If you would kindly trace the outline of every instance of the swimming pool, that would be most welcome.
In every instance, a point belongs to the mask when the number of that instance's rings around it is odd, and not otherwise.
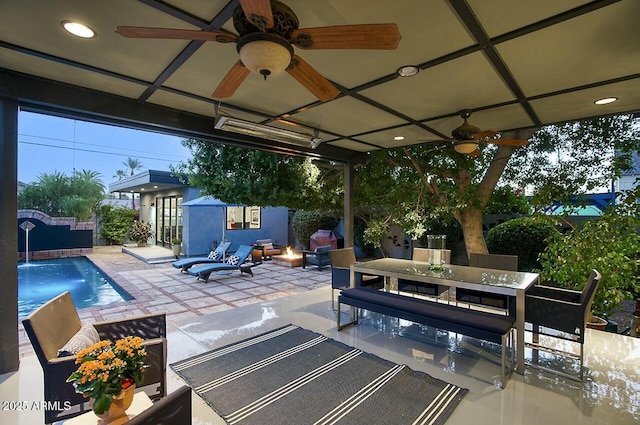
[[[63,292],[70,291],[72,298],[77,309],[93,306],[100,306],[133,299],[127,292],[120,287],[86,257],[73,257],[67,258],[33,261],[29,263],[19,263],[18,268],[18,318],[25,317],[37,308]]]

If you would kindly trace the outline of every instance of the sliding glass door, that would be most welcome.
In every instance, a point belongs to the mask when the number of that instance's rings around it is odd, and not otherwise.
[[[170,247],[173,239],[182,239],[182,221],[183,217],[182,212],[182,208],[180,205],[183,201],[182,197],[171,196],[167,197],[160,197],[156,198],[156,213],[157,217],[156,228],[156,244],[158,245]]]

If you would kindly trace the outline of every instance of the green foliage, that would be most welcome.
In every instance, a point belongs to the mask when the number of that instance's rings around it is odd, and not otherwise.
[[[619,176],[623,170],[628,168],[633,154],[637,151],[640,137],[640,127],[637,120],[631,115],[619,115],[543,127],[529,139],[529,144],[524,148],[518,149],[512,157],[510,163],[503,176],[503,180],[522,187],[532,188],[533,193],[532,204],[537,207],[544,207],[555,201],[567,204],[572,197],[586,193],[590,193],[599,188],[609,186],[611,181]]]
[[[298,242],[308,248],[311,235],[320,229],[326,229],[333,230],[340,220],[334,216],[328,215],[319,211],[307,211],[297,210],[292,219],[292,225],[294,234]]]
[[[127,161],[123,161],[123,165],[127,168],[128,171],[130,171],[130,175],[133,176],[137,170],[141,169],[144,167],[139,159],[135,158],[127,157]],[[121,178],[120,173],[122,171],[124,175],[124,170],[118,170],[117,169],[116,174],[119,178],[120,179]]]
[[[518,268],[522,271],[530,271],[536,268],[540,268],[539,257],[542,252],[547,248],[547,241],[559,235],[555,219],[547,216],[536,216],[532,217],[525,217],[513,219],[500,224],[492,228],[486,235],[486,243],[490,253],[495,254],[518,255]]]
[[[123,243],[135,218],[139,213],[135,210],[127,208],[115,208],[111,205],[104,205],[99,208],[97,214],[101,224],[101,234],[109,243],[119,245]]]
[[[101,174],[91,171],[84,170],[74,172],[72,177],[58,171],[50,174],[45,173],[40,175],[37,182],[29,184],[18,194],[18,209],[33,209],[38,210],[53,217],[74,217],[81,221],[90,220],[103,197],[104,187],[99,178]]]
[[[640,238],[637,232],[640,221],[637,216],[623,215],[611,209],[598,218],[587,221],[581,229],[574,229],[565,235],[559,236],[552,241],[541,257],[542,270],[541,275],[543,280],[555,281],[567,289],[582,290],[591,269],[596,269],[603,275],[594,299],[592,310],[595,314],[609,313],[616,308],[624,298],[630,298],[635,294],[640,293],[640,284],[638,280],[638,256],[640,252]]]
[[[489,199],[485,212],[485,214],[530,214],[531,210],[531,206],[524,195],[524,190],[519,189],[515,191],[509,186],[503,186],[495,189]]]
[[[450,216],[441,219],[431,220],[428,225],[429,227],[428,234],[439,235],[445,235],[446,237],[447,249],[452,249],[454,244],[462,240],[463,235],[461,226],[454,218]],[[427,232],[418,239],[421,245],[427,247]]]
[[[181,143],[192,151],[192,159],[171,169],[174,174],[187,175],[189,184],[203,189],[204,193],[211,195],[227,203],[237,203],[261,206],[284,206],[294,209],[340,209],[343,201],[340,191],[342,187],[341,174],[341,167],[318,167],[308,158],[279,155],[267,152],[235,146],[214,144],[209,142],[192,139],[183,139]]]

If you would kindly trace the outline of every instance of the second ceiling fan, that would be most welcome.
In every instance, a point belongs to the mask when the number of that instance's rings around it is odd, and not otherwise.
[[[519,147],[528,144],[528,140],[520,139],[506,139],[500,137],[501,133],[493,130],[487,130],[481,131],[481,129],[471,124],[467,121],[471,114],[471,110],[460,110],[459,115],[465,121],[460,126],[451,131],[452,139],[428,141],[430,143],[435,143],[448,142],[452,143],[455,151],[459,153],[468,155],[474,157],[480,155],[479,143],[489,143],[499,145],[503,145]]]
[[[239,35],[223,30],[209,31],[123,26],[118,26],[116,32],[126,37],[133,38],[174,39],[210,41],[222,43],[235,43],[240,57],[212,94],[213,98],[224,98],[232,96],[251,71],[266,77],[285,71],[298,81],[321,101],[326,101],[336,98],[340,92],[336,87],[294,52],[293,46],[306,50],[315,49],[365,49],[388,50],[396,49],[401,38],[397,25],[393,23],[332,26],[300,29],[297,16],[288,6],[278,0],[240,0],[233,14],[233,25]]]

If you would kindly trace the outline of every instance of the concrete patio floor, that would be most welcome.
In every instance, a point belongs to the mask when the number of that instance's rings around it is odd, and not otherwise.
[[[360,324],[337,332],[336,314],[331,307],[330,271],[290,269],[267,262],[253,269],[255,277],[239,276],[239,272],[203,283],[179,272],[168,263],[151,265],[120,252],[121,247],[97,248],[90,258],[134,296],[135,300],[98,308],[81,309],[80,314],[86,320],[101,320],[157,311],[167,311],[168,364],[173,362],[292,323],[384,358],[468,389],[468,393],[447,421],[447,425],[466,424],[492,425],[499,424],[636,424],[640,419],[640,339],[587,329],[585,348],[586,381],[581,383],[527,367],[523,376],[514,374],[503,391],[495,385],[499,370],[492,348],[477,340],[418,326],[406,321],[365,312]],[[42,399],[43,383],[42,370],[35,356],[31,354],[29,340],[22,336],[20,371],[0,375],[0,400],[34,402]],[[35,410],[22,411],[0,411],[0,424],[42,424],[43,412]],[[223,420],[200,398],[194,394],[192,405],[194,424],[224,424]],[[168,391],[172,392],[185,383],[168,366],[167,371]],[[557,367],[565,367],[563,358],[551,358],[548,363]],[[530,360],[533,353],[528,349],[524,355]]]

